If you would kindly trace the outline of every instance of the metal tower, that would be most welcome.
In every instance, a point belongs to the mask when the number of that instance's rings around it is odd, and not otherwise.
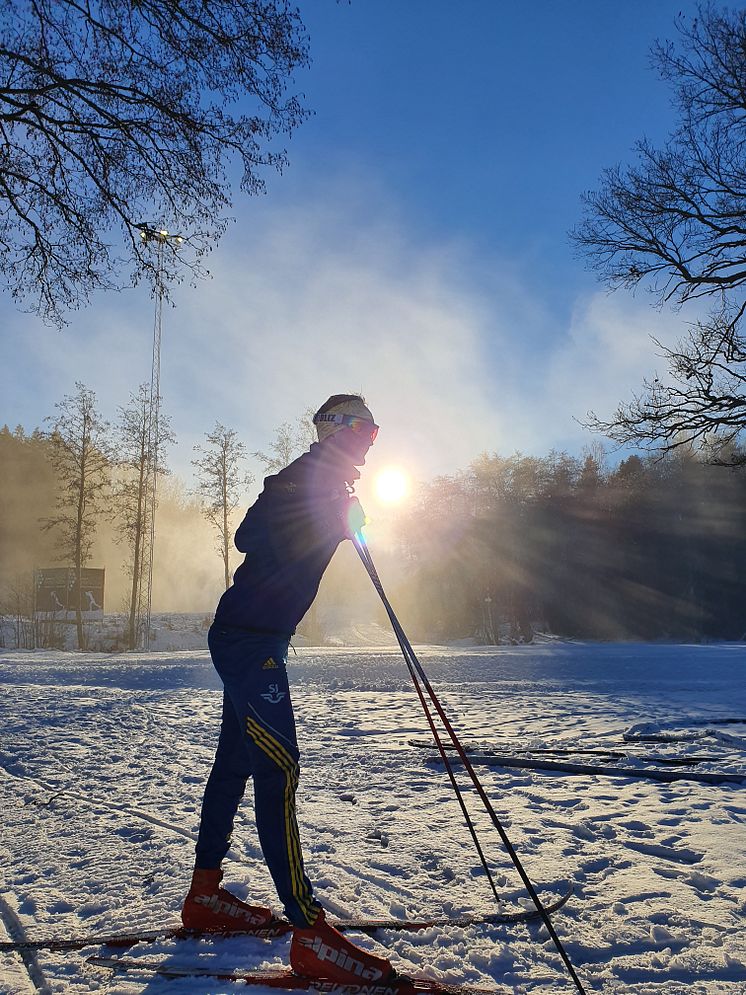
[[[139,224],[140,236],[144,243],[152,243],[156,252],[155,282],[154,289],[155,306],[147,428],[147,442],[145,500],[145,531],[141,558],[138,606],[138,628],[143,632],[143,646],[146,650],[150,648],[155,538],[155,529],[159,464],[160,422],[160,406],[161,402],[160,385],[162,318],[164,291],[164,254],[167,244],[177,248],[184,242],[183,236],[171,234],[165,229],[145,224]]]

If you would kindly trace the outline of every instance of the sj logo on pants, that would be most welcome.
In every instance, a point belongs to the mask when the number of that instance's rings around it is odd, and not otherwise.
[[[278,704],[286,696],[286,692],[279,690],[279,686],[276,684],[270,684],[268,690],[260,696],[271,704]]]

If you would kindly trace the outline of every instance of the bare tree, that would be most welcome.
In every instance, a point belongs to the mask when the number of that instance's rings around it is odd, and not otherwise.
[[[238,506],[245,490],[254,478],[242,468],[246,455],[245,445],[239,441],[235,431],[216,423],[212,432],[206,434],[207,448],[195,446],[194,451],[200,458],[191,461],[195,468],[198,482],[197,491],[202,501],[203,512],[208,521],[213,525],[217,533],[217,550],[220,554],[224,564],[224,579],[226,590],[230,585],[230,557],[232,533],[231,516]]]
[[[651,56],[663,80],[673,86],[679,125],[661,149],[642,139],[637,145],[637,164],[606,170],[599,190],[585,195],[586,218],[572,233],[577,244],[610,287],[647,287],[659,303],[680,306],[694,298],[709,298],[713,304],[709,318],[693,326],[688,336],[676,348],[661,348],[671,374],[670,385],[655,379],[645,381],[641,392],[628,404],[622,404],[608,422],[592,416],[590,424],[622,442],[637,441],[666,450],[692,442],[713,446],[715,451],[731,444],[746,424],[746,341],[741,330],[746,298],[746,10],[729,10],[705,3],[693,19],[678,15],[679,43],[656,43]]]
[[[128,644],[130,649],[136,648],[138,640],[138,624],[143,612],[143,569],[147,559],[153,509],[148,501],[148,494],[152,492],[153,473],[164,474],[169,472],[163,461],[165,446],[176,441],[168,419],[161,414],[158,420],[157,440],[152,440],[150,386],[143,383],[131,397],[127,408],[119,408],[119,419],[115,430],[117,445],[117,473],[112,490],[112,508],[116,527],[120,540],[126,544],[129,552],[129,566],[132,576],[128,608]],[[156,453],[158,464],[157,469],[153,465]]]
[[[147,0],[93,5],[72,0],[38,0],[31,4],[0,0],[0,269],[14,297],[50,321],[61,324],[65,308],[78,307],[96,289],[121,286],[120,270],[127,264],[135,280],[144,274],[155,279],[155,267],[135,226],[144,221],[186,232],[195,251],[193,267],[225,229],[231,200],[228,172],[235,160],[242,166],[241,189],[250,194],[263,190],[262,167],[283,168],[287,153],[271,147],[277,134],[289,134],[308,114],[288,89],[295,70],[308,64],[307,38],[297,10],[285,0]],[[110,244],[117,228],[124,237],[124,255]],[[166,256],[167,278],[175,276],[172,256]]]
[[[738,442],[746,425],[746,343],[737,328],[723,329],[715,317],[710,322],[695,324],[687,337],[672,348],[661,347],[668,364],[669,375],[664,383],[657,377],[644,379],[642,388],[629,402],[620,404],[609,419],[602,419],[591,413],[587,425],[621,443],[636,443],[648,449],[668,452],[697,445],[709,462],[722,465],[744,465],[746,454]]]
[[[103,420],[96,409],[95,393],[76,381],[76,394],[66,396],[56,406],[58,413],[47,419],[51,424],[49,435],[51,461],[58,475],[59,493],[57,501],[57,514],[43,520],[44,527],[56,529],[59,558],[72,564],[78,598],[75,608],[78,648],[86,648],[82,616],[82,570],[90,558],[103,496],[109,485],[112,458],[108,423]]]
[[[258,451],[251,454],[263,464],[268,473],[273,474],[278,472],[287,466],[296,458],[306,451],[312,443],[316,441],[316,430],[312,420],[315,413],[313,409],[307,409],[294,425],[288,422],[284,422],[276,429],[274,438],[270,445],[270,453]]]

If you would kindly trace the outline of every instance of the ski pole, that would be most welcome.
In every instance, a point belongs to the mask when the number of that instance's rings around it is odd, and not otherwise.
[[[585,990],[560,939],[555,930],[551,920],[525,870],[466,753],[406,635],[386,595],[364,538],[360,531],[353,535],[353,543],[382,601],[403,654],[438,748],[448,767],[446,752],[429,711],[420,683],[427,693],[485,809],[497,831],[537,910],[580,995],[586,995]],[[466,810],[458,789],[455,789],[462,805],[462,812]],[[455,783],[455,776],[450,780]]]
[[[430,728],[441,758],[457,799],[466,824],[495,899],[499,903],[500,899],[492,872],[490,868],[478,837],[475,827],[456,777],[452,761],[448,754],[439,734],[433,716],[422,689],[419,678],[409,659],[406,647],[402,641],[403,631],[399,625],[398,620],[394,615],[392,622],[398,640],[411,678]],[[372,572],[371,577],[375,577],[374,584],[381,584],[371,560],[369,565]]]

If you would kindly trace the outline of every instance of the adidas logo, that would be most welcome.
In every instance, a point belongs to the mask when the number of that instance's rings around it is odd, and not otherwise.
[[[325,943],[317,936],[313,938],[297,937],[297,941],[305,947],[313,951],[320,962],[329,961],[341,969],[349,972],[361,978],[372,981],[376,981],[383,977],[381,970],[373,967],[366,967],[363,962],[355,959],[343,950],[336,949]]]
[[[265,670],[274,669],[278,669],[278,665],[274,659],[271,657],[264,662],[262,669]]]
[[[194,897],[194,902],[209,909],[216,914],[227,915],[233,918],[245,921],[253,925],[261,925],[266,924],[266,916],[252,913],[249,909],[225,900],[220,899],[216,893],[212,895],[198,895]]]

